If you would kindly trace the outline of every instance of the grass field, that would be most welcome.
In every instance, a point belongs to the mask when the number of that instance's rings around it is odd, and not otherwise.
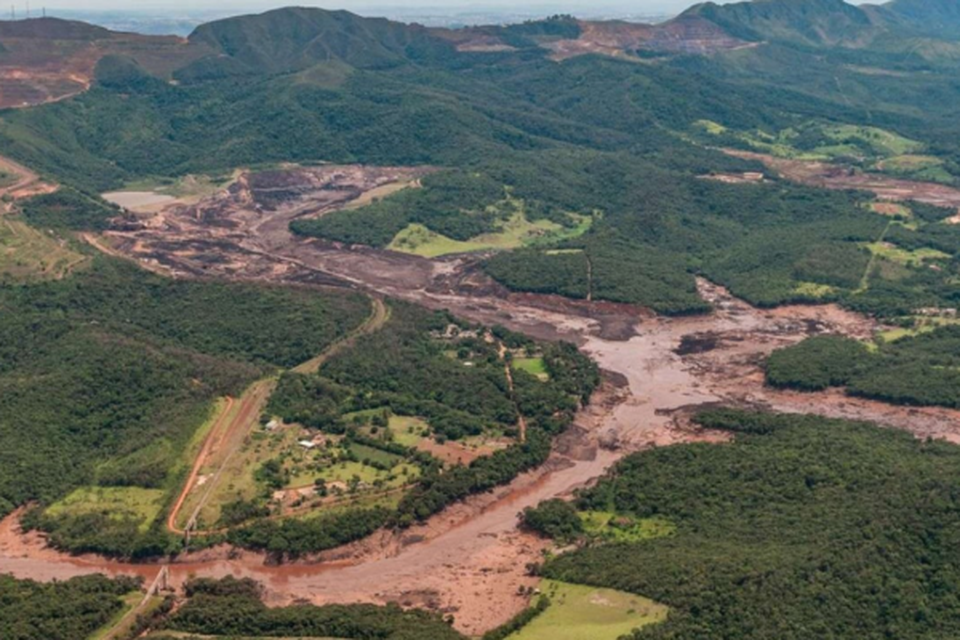
[[[867,205],[869,210],[880,215],[910,219],[913,219],[913,213],[908,207],[902,204],[893,202],[874,202]]]
[[[933,331],[940,327],[950,325],[960,325],[960,319],[921,317],[914,318],[914,327],[900,327],[882,332],[878,337],[885,342],[894,342],[903,338],[912,337]]]
[[[660,518],[649,518],[637,519],[620,517],[615,513],[607,511],[590,511],[580,513],[586,533],[615,542],[634,542],[669,536],[673,534],[676,529],[675,525],[667,520]]]
[[[64,241],[60,240],[30,226],[15,217],[3,216],[0,220],[0,283],[22,283],[61,278],[86,261],[86,257],[69,249]]]
[[[884,162],[894,162],[885,168],[892,171],[897,167],[913,166],[907,171],[940,166],[930,162],[931,157],[919,155],[925,148],[924,144],[890,131],[874,127],[848,124],[829,125],[810,122],[795,128],[789,128],[773,133],[757,130],[732,133],[755,149],[780,157],[811,161],[829,161],[844,157],[860,157],[885,158]],[[729,129],[716,122],[702,120],[694,123],[696,127],[711,135],[718,136],[730,133]],[[800,142],[803,137],[814,131],[819,137],[820,144],[812,148]]]
[[[546,610],[521,630],[509,636],[507,640],[616,640],[635,629],[665,620],[668,608],[646,598],[610,589],[601,589],[549,580],[541,582],[541,592],[550,598],[551,604]]]
[[[519,370],[524,371],[543,380],[550,379],[543,358],[514,358],[512,361],[512,368]]]
[[[499,232],[481,235],[466,241],[458,241],[432,231],[423,225],[415,223],[410,225],[398,234],[387,248],[391,250],[431,258],[445,255],[490,250],[507,250],[547,242],[553,242],[580,236],[588,230],[592,224],[593,219],[588,216],[579,216],[575,227],[570,228],[545,220],[533,222],[528,221],[520,206],[503,224]]]
[[[399,463],[402,459],[400,456],[377,449],[366,445],[353,443],[349,445],[349,449],[360,461],[369,460],[375,463],[392,467]]]
[[[140,522],[140,531],[146,531],[159,515],[167,493],[159,489],[147,489],[136,487],[80,487],[61,500],[51,505],[45,512],[52,516],[67,515],[81,515],[91,513],[104,513],[111,517],[119,520],[131,518]]]
[[[911,251],[904,250],[892,244],[884,242],[877,242],[875,243],[869,243],[865,245],[871,252],[874,255],[904,266],[919,266],[924,262],[928,260],[943,259],[949,259],[950,255],[938,250],[930,248],[923,248]]]
[[[944,183],[956,183],[956,178],[947,171],[942,160],[933,156],[909,154],[892,156],[876,164],[877,170],[895,175],[906,176],[913,179]]]
[[[178,178],[147,178],[125,184],[121,191],[144,192],[151,192],[183,199],[200,198],[210,195],[227,186],[238,176],[239,172],[214,176],[206,175],[189,175]]]
[[[837,288],[827,285],[808,282],[801,282],[794,290],[795,294],[811,298],[821,299],[831,295],[837,292]]]
[[[389,420],[389,428],[393,432],[395,442],[404,446],[411,447],[415,447],[429,430],[427,423],[422,418],[402,416],[391,416]]]

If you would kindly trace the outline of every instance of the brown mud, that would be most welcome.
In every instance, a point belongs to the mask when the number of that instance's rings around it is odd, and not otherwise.
[[[605,384],[568,434],[559,439],[548,464],[489,494],[472,498],[407,531],[396,534],[385,532],[310,560],[283,566],[271,566],[262,555],[219,548],[181,558],[171,566],[171,582],[182,582],[188,575],[253,577],[265,583],[269,603],[280,604],[304,598],[313,602],[392,602],[422,606],[453,615],[458,629],[474,635],[504,622],[527,605],[517,588],[534,584],[524,567],[539,560],[545,543],[516,529],[518,511],[592,483],[623,455],[646,448],[695,441],[724,442],[726,435],[701,431],[688,419],[698,407],[723,404],[868,420],[917,434],[960,442],[960,413],[946,410],[902,408],[843,396],[839,393],[807,395],[775,391],[764,387],[761,363],[768,352],[815,334],[834,333],[867,338],[880,328],[871,320],[833,306],[795,306],[766,311],[755,309],[708,282],[699,282],[701,294],[715,306],[712,315],[663,319],[637,307],[507,292],[478,270],[476,256],[455,256],[435,261],[389,252],[292,237],[285,227],[291,218],[319,207],[302,203],[302,195],[282,196],[268,208],[251,189],[252,199],[223,195],[192,207],[169,209],[153,218],[106,233],[111,250],[171,275],[287,282],[329,281],[451,312],[473,321],[506,326],[539,338],[573,340],[605,370]],[[0,571],[42,580],[92,572],[155,574],[158,567],[111,562],[89,557],[72,558],[45,547],[41,537],[18,532],[15,515],[0,524]],[[399,180],[398,170],[325,167],[311,171],[353,171],[349,180],[365,185],[359,191],[382,186],[382,171]],[[320,210],[345,205],[342,182]],[[311,178],[336,184],[331,173]]]

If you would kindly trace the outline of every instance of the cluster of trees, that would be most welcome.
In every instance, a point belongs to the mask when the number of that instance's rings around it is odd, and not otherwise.
[[[9,640],[75,640],[88,637],[107,623],[125,607],[121,597],[140,588],[139,580],[126,577],[110,579],[100,575],[83,576],[60,582],[41,583],[30,580],[19,580],[9,575],[0,575],[0,627],[3,631],[3,637]]]
[[[394,517],[396,524],[402,527],[409,526],[441,511],[449,505],[473,495],[486,492],[508,483],[522,473],[542,465],[549,456],[551,448],[551,437],[539,429],[528,430],[526,441],[477,459],[467,466],[458,465],[441,472],[439,469],[429,470],[424,474],[416,486],[401,499]]]
[[[931,332],[903,338],[891,343],[881,343],[875,351],[869,350],[863,343],[849,338],[834,336],[815,337],[771,354],[766,364],[767,381],[772,385],[810,391],[843,386],[849,394],[905,405],[934,405],[956,408],[960,405],[960,326],[944,326]]]
[[[261,600],[261,586],[253,580],[228,577],[221,580],[197,579],[185,584],[188,601],[164,622],[160,637],[167,631],[181,634],[195,634],[237,637],[320,637],[353,638],[359,640],[462,640],[463,636],[454,630],[439,616],[418,610],[405,611],[395,604],[383,607],[372,605],[329,605],[325,606],[299,605],[269,609]]]
[[[514,429],[517,419],[517,409],[510,395],[503,365],[498,356],[496,346],[477,338],[455,338],[448,341],[435,338],[452,326],[459,326],[450,314],[430,312],[408,304],[392,303],[392,316],[385,329],[358,339],[353,347],[329,359],[320,370],[320,375],[353,390],[354,396],[347,410],[360,410],[385,406],[400,415],[416,415],[426,419],[435,433],[456,440],[466,435],[476,435],[489,428]]]
[[[296,221],[291,225],[293,231],[302,235],[323,237],[341,242],[382,247],[388,245],[399,232],[411,223],[421,223],[436,232],[458,240],[467,240],[481,234],[496,231],[496,224],[511,210],[503,203],[506,193],[502,183],[485,174],[453,170],[433,174],[423,178],[423,189],[408,189],[388,198],[358,210],[336,212],[316,219]]]
[[[664,516],[678,525],[674,537],[584,548],[548,561],[543,570],[550,578],[620,589],[650,597],[672,607],[668,621],[633,633],[635,638],[690,638],[694,637],[779,638],[839,637],[884,638],[952,637],[960,633],[954,590],[943,586],[960,582],[960,511],[955,486],[960,477],[960,451],[950,443],[918,441],[910,434],[859,423],[827,420],[819,417],[745,413],[730,410],[700,416],[704,426],[734,429],[736,440],[724,445],[683,445],[655,449],[627,457],[594,488],[580,494],[580,508],[618,511],[640,517]]]
[[[368,304],[356,294],[165,280],[112,260],[98,258],[90,268],[61,281],[0,289],[0,435],[5,443],[0,456],[0,512],[4,514],[29,501],[52,503],[79,485],[133,486],[164,489],[175,485],[187,465],[180,453],[198,425],[207,417],[214,397],[236,393],[266,370],[307,360],[359,324],[368,313]],[[97,514],[81,516],[65,514],[34,519],[61,547],[136,556],[166,546],[157,532],[137,533],[145,523],[120,520]]]
[[[227,541],[234,546],[266,552],[278,559],[293,558],[330,549],[367,536],[386,524],[391,515],[390,510],[383,508],[364,509],[357,508],[318,517],[303,519],[259,520],[243,527],[231,529],[227,535]]]
[[[575,507],[567,501],[556,499],[541,502],[535,507],[529,507],[523,510],[521,517],[521,525],[528,530],[533,531],[543,536],[563,542],[572,541],[584,533],[583,523]]]
[[[108,227],[110,219],[117,217],[121,212],[119,208],[104,201],[98,197],[91,196],[69,187],[59,189],[53,193],[36,196],[26,201],[23,206],[24,217],[32,224],[39,227],[78,230],[102,230]]]

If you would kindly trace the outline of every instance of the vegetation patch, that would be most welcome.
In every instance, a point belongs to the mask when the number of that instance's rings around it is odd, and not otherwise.
[[[511,364],[515,369],[523,371],[540,379],[545,380],[549,379],[549,374],[546,368],[546,364],[542,358],[525,358],[524,357],[511,359]]]
[[[766,366],[767,381],[776,386],[812,391],[844,385],[848,393],[899,404],[960,407],[960,361],[957,342],[960,338],[960,325],[944,324],[928,331],[907,332],[893,336],[896,340],[882,340],[873,350],[855,340],[838,336],[809,338],[795,346],[776,351],[769,357]]]
[[[52,517],[67,516],[78,516],[90,514],[101,514],[110,519],[123,520],[130,519],[136,521],[141,532],[145,532],[156,519],[164,505],[166,494],[163,490],[134,487],[80,487],[67,496],[48,507],[46,513]]]
[[[432,231],[422,224],[413,223],[397,235],[387,248],[392,250],[432,258],[449,254],[464,253],[489,250],[501,250],[512,249],[533,244],[543,244],[577,237],[588,231],[593,220],[589,217],[576,216],[577,222],[571,229],[548,220],[528,221],[522,210],[518,209],[515,213],[498,225],[498,230],[493,233],[483,234],[465,241],[458,241]]]
[[[668,536],[673,534],[676,530],[676,526],[670,521],[660,517],[638,518],[618,514],[612,511],[587,511],[579,514],[584,524],[584,530],[588,535],[593,536],[605,541],[616,542],[635,542]]]
[[[956,580],[958,551],[952,537],[932,539],[918,534],[927,530],[954,531],[960,517],[951,488],[958,481],[960,448],[945,442],[918,440],[909,433],[863,424],[814,417],[748,413],[723,410],[700,415],[702,425],[736,432],[733,443],[717,445],[696,444],[659,448],[629,456],[595,487],[581,494],[581,509],[610,509],[640,517],[666,517],[677,526],[672,536],[638,542],[587,547],[550,560],[543,569],[547,578],[616,589],[647,596],[671,608],[667,621],[634,632],[633,638],[721,637],[756,638],[859,637],[957,635],[957,621],[945,614],[954,608],[953,596],[941,590],[942,580]]]
[[[93,575],[46,583],[17,579],[8,575],[0,575],[0,629],[4,629],[4,638],[11,640],[37,640],[89,638],[110,623],[118,620],[125,612],[132,598],[142,598],[139,580],[127,577],[109,579],[101,575]]]
[[[550,606],[516,633],[508,636],[509,640],[579,640],[587,637],[593,640],[615,640],[637,629],[666,620],[668,608],[644,597],[620,591],[572,584],[550,579],[541,582],[540,590],[550,601]]]
[[[309,605],[269,608],[261,600],[263,589],[253,580],[228,578],[223,580],[198,579],[188,582],[185,587],[188,601],[164,622],[164,630],[181,633],[232,637],[315,638],[378,638],[384,640],[463,640],[462,636],[438,616],[417,610],[405,611],[398,606],[350,605],[332,605],[320,607]]]
[[[872,254],[895,263],[908,266],[917,266],[926,261],[933,260],[941,260],[950,258],[950,255],[940,250],[928,247],[923,247],[911,250],[906,250],[888,242],[865,243],[865,245]]]
[[[86,261],[86,257],[72,250],[64,239],[36,229],[15,217],[5,215],[0,218],[0,284],[27,283],[42,280],[62,278]]]

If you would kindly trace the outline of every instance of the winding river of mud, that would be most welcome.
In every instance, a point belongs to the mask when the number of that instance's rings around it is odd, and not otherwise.
[[[596,479],[622,456],[644,448],[693,441],[723,441],[727,436],[695,429],[687,418],[697,406],[722,403],[866,420],[960,443],[960,412],[937,409],[908,409],[847,397],[838,392],[810,395],[774,391],[763,386],[761,361],[770,351],[818,333],[837,333],[866,339],[879,329],[872,320],[832,306],[795,306],[766,311],[755,309],[708,282],[699,282],[702,295],[716,306],[714,314],[688,318],[657,318],[636,308],[600,303],[578,303],[551,297],[510,294],[477,273],[470,258],[430,261],[414,257],[294,239],[285,231],[288,220],[280,211],[269,224],[257,218],[257,234],[244,233],[242,220],[214,242],[207,229],[186,221],[168,220],[148,228],[109,234],[114,250],[176,275],[205,275],[286,282],[343,281],[379,294],[446,309],[475,322],[498,323],[540,338],[562,338],[576,342],[604,368],[606,381],[592,405],[580,413],[572,431],[560,439],[549,463],[491,494],[473,498],[402,534],[383,533],[307,562],[270,567],[262,555],[215,549],[185,557],[170,566],[172,583],[180,583],[189,576],[249,576],[263,582],[271,605],[306,599],[315,603],[388,602],[422,606],[453,615],[459,630],[476,635],[505,621],[527,605],[517,588],[536,584],[526,573],[526,564],[541,560],[544,542],[517,530],[517,512],[544,499],[566,495]],[[20,533],[15,515],[0,523],[0,571],[44,581],[92,572],[139,574],[152,579],[160,567],[112,562],[94,557],[71,557],[45,547],[40,536]]]

